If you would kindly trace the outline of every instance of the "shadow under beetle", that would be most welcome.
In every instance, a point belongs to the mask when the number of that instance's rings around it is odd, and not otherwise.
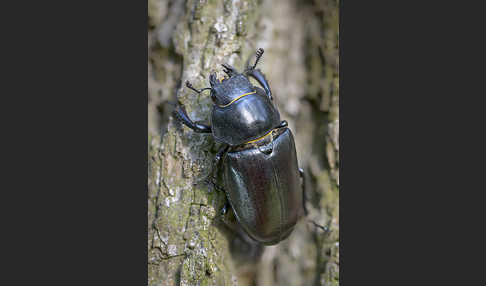
[[[173,115],[184,124],[198,133],[211,133],[217,142],[223,143],[214,160],[214,165],[220,170],[227,199],[239,224],[251,238],[266,245],[273,245],[288,237],[305,209],[303,202],[304,186],[299,179],[303,179],[303,171],[298,166],[294,140],[286,120],[281,121],[279,111],[274,103],[269,85],[261,71],[255,68],[263,53],[263,49],[257,49],[255,64],[241,73],[228,64],[223,64],[224,72],[229,76],[218,80],[215,73],[211,73],[209,80],[211,86],[198,90],[186,81],[187,87],[198,93],[209,89],[213,103],[211,126],[193,122],[188,116],[183,106],[178,105]],[[263,88],[252,86],[248,77],[253,77]],[[224,216],[228,208],[227,203],[222,211]]]

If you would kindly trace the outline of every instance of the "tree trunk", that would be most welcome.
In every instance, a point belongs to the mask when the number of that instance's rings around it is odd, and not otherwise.
[[[148,285],[337,285],[339,281],[339,213],[338,68],[338,4],[336,0],[317,1],[239,0],[203,0],[171,1],[149,0],[149,63],[148,76],[149,86],[148,245]],[[221,223],[220,210],[225,200],[225,194],[206,181],[212,169],[212,160],[218,147],[210,135],[196,133],[175,121],[170,115],[173,106],[167,103],[178,101],[183,104],[192,120],[209,122],[212,103],[208,92],[199,95],[181,85],[188,79],[196,88],[209,87],[208,77],[212,70],[222,75],[221,63],[228,63],[242,71],[248,58],[260,47],[266,50],[258,66],[266,75],[283,119],[287,119],[295,137],[299,163],[306,173],[308,216],[301,220],[290,237],[277,245],[265,247],[247,243]],[[310,220],[330,228],[327,232],[313,225]]]

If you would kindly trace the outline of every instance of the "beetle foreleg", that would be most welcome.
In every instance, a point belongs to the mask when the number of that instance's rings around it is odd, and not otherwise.
[[[187,114],[184,107],[182,106],[177,106],[175,110],[173,112],[173,116],[176,118],[188,127],[195,131],[195,132],[202,133],[211,133],[212,131],[211,127],[207,125],[203,124],[196,123],[191,120]]]

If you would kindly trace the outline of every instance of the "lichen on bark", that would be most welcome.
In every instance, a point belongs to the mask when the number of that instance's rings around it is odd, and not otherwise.
[[[149,0],[149,106],[148,251],[149,285],[337,285],[339,281],[339,124],[338,29],[338,2],[331,0],[320,1],[232,0]],[[330,232],[323,232],[302,219],[290,237],[276,246],[259,248],[255,252],[253,246],[245,246],[234,233],[222,226],[219,213],[225,199],[224,194],[206,181],[212,169],[212,160],[218,147],[210,135],[196,133],[175,121],[170,115],[172,101],[184,104],[189,115],[194,120],[208,122],[212,104],[208,93],[196,94],[182,85],[187,79],[197,88],[207,87],[209,73],[214,71],[222,75],[220,63],[228,63],[242,70],[248,60],[260,46],[266,50],[259,67],[266,74],[283,119],[287,119],[295,137],[300,166],[307,172],[309,218],[330,228]]]

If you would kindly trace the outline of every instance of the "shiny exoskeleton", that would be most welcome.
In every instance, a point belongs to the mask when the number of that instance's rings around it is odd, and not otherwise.
[[[279,112],[273,101],[271,90],[263,74],[255,68],[263,53],[263,49],[257,49],[255,64],[241,73],[227,64],[223,64],[224,70],[228,77],[218,80],[214,72],[209,76],[210,87],[199,90],[186,81],[186,86],[198,93],[209,89],[214,104],[211,117],[211,126],[193,122],[188,116],[183,106],[178,106],[173,115],[195,132],[211,133],[217,142],[223,143],[215,158],[215,165],[222,175],[223,185],[228,201],[239,224],[252,239],[267,245],[276,244],[290,235],[303,210],[303,185],[301,181],[303,172],[298,166],[294,139],[286,121],[281,121]],[[253,86],[248,77],[253,77],[263,88]]]

